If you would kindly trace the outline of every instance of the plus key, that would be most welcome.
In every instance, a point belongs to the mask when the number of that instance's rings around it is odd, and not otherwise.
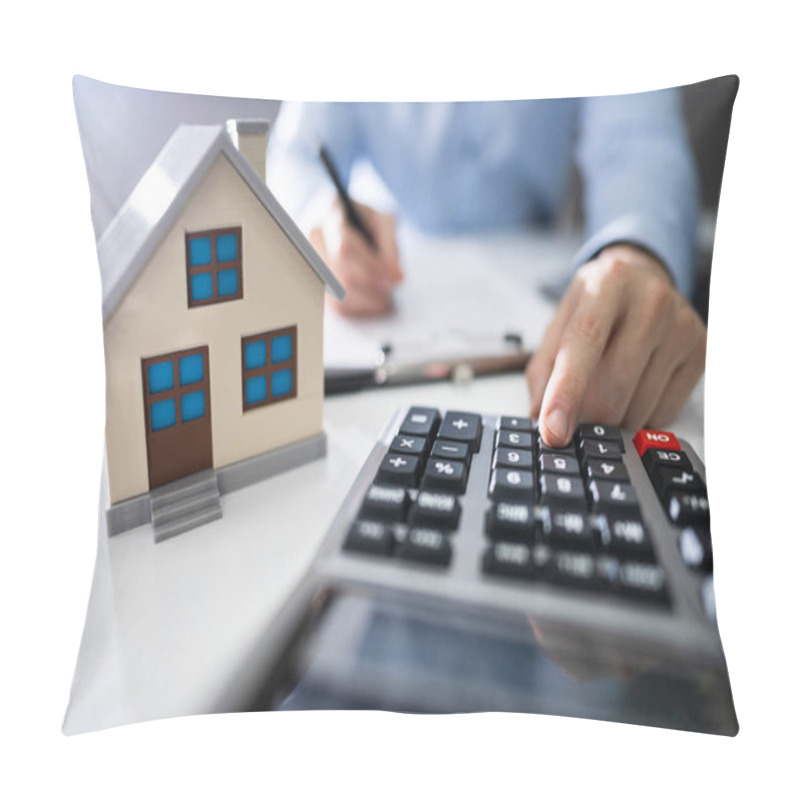
[[[481,417],[477,414],[461,412],[447,412],[440,426],[438,437],[447,440],[466,443],[471,453],[475,453],[479,450],[482,431],[482,424]]]

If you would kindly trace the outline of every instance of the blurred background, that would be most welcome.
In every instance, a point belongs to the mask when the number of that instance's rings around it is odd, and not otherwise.
[[[118,86],[76,75],[73,81],[74,102],[91,195],[91,216],[96,239],[100,236],[176,127],[182,123],[208,124],[221,123],[234,118],[258,118],[273,121],[280,111],[280,100],[221,97],[172,93]],[[692,301],[703,319],[707,321],[710,276],[715,228],[730,125],[730,110],[739,85],[737,76],[723,76],[681,88],[685,120],[700,178],[702,211],[698,227],[697,278],[693,291]],[[581,225],[579,177],[575,170],[570,200],[563,213],[568,225]]]

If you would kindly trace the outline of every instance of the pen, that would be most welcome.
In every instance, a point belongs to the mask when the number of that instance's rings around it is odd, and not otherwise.
[[[377,251],[377,245],[373,236],[357,212],[354,205],[343,184],[328,152],[324,144],[319,144],[319,155],[326,169],[336,188],[340,200],[344,208],[348,224],[358,231],[372,249]]]

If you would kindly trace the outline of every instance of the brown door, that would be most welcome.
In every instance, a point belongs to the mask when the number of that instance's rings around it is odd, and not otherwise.
[[[211,414],[208,347],[204,346],[142,360],[147,450],[150,489],[212,466]]]

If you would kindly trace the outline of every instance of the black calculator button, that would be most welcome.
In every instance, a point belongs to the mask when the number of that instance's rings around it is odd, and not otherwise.
[[[413,526],[424,527],[428,526],[440,529],[454,530],[458,526],[461,510],[461,506],[456,496],[451,494],[421,490],[409,513],[409,524]]]
[[[582,440],[591,439],[614,442],[619,445],[620,449],[624,452],[624,445],[622,435],[619,429],[613,426],[594,424],[580,424],[577,428],[577,433]]]
[[[651,539],[643,522],[638,515],[621,516],[612,514],[594,516],[594,527],[597,532],[601,549],[611,554],[626,555],[644,561],[650,562],[654,560],[655,556]]]
[[[559,455],[552,453],[542,453],[539,458],[540,469],[544,472],[548,472],[558,474],[572,475],[576,476],[580,475],[580,467],[577,458],[567,455]]]
[[[642,456],[642,461],[649,474],[652,476],[656,468],[660,466],[667,466],[690,471],[694,470],[687,454],[681,451],[650,448]]]
[[[594,479],[589,482],[589,491],[591,495],[593,508],[597,511],[619,509],[638,509],[638,502],[634,489],[630,483]]]
[[[684,469],[662,466],[656,466],[651,473],[651,478],[654,486],[661,496],[665,496],[672,491],[696,491],[705,492],[705,486],[699,475],[691,469]]]
[[[588,506],[582,481],[579,477],[543,473],[540,478],[541,500],[547,504],[569,504],[577,510],[585,510]]]
[[[541,524],[542,540],[555,547],[574,548],[582,550],[593,550],[595,546],[595,533],[590,523],[589,517],[582,511],[561,509],[557,507],[550,508],[546,506],[541,509]]]
[[[492,471],[489,489],[489,496],[496,501],[506,501],[519,503],[534,504],[534,481],[532,472],[524,470],[497,468]]]
[[[547,445],[543,440],[539,433],[536,438],[536,443],[537,453],[540,455],[546,453],[564,456],[576,456],[576,451],[574,441],[569,442],[567,446],[562,448],[554,448]]]
[[[438,490],[458,494],[464,493],[467,481],[467,470],[463,462],[434,458],[429,458],[422,479],[422,488],[429,490]]]
[[[519,450],[502,447],[498,447],[495,453],[493,466],[511,469],[522,469],[531,470],[533,466],[533,453],[529,450]]]
[[[590,479],[598,479],[609,480],[619,482],[628,482],[630,479],[626,468],[622,461],[594,458],[587,458],[585,464],[587,477]]]
[[[371,485],[364,498],[361,509],[360,516],[364,518],[397,521],[404,521],[409,505],[409,498],[405,488],[396,486]]]
[[[709,505],[707,496],[705,492],[670,492],[666,504],[667,513],[672,522],[679,525],[697,524],[708,527],[710,519]]]
[[[605,441],[590,439],[584,439],[581,443],[581,452],[584,459],[593,458],[597,458],[607,460],[622,460],[622,449],[621,444],[613,441]]]
[[[621,562],[619,569],[619,581],[618,585],[620,593],[627,597],[662,604],[669,604],[665,570],[658,564],[635,562]]]
[[[596,576],[598,588],[608,590],[616,590],[619,585],[619,578],[620,564],[618,558],[600,555],[596,558]]]
[[[507,577],[526,579],[534,578],[536,570],[531,548],[525,544],[509,542],[498,542],[489,546],[484,554],[483,569],[485,573]]]
[[[482,430],[482,421],[480,416],[472,413],[456,412],[446,412],[439,429],[439,438],[466,443],[472,453],[479,451]]]
[[[596,576],[596,561],[594,556],[586,552],[557,551],[552,554],[548,572],[549,579],[558,584],[570,587],[592,589],[599,585]]]
[[[524,449],[530,450],[533,445],[533,441],[532,434],[524,432],[503,430],[497,432],[496,445],[499,448]]]
[[[431,457],[435,457],[441,459],[463,461],[468,461],[470,453],[468,446],[464,443],[437,439],[434,443],[431,449]]]
[[[435,435],[441,418],[438,410],[434,408],[416,407],[411,407],[400,426],[399,433],[412,436],[418,436],[430,440]]]
[[[533,423],[530,418],[522,417],[501,416],[499,426],[503,430],[526,432],[530,433],[533,429]]]
[[[397,546],[396,555],[402,559],[424,563],[444,566],[450,563],[452,556],[452,547],[446,535],[441,531],[430,528],[410,528],[404,540]]]
[[[699,526],[687,526],[680,532],[678,543],[683,562],[692,569],[709,575],[713,569],[713,560],[710,536],[708,531]]]
[[[391,452],[403,454],[420,455],[424,453],[427,446],[427,441],[425,438],[407,435],[398,435],[393,440],[389,448]]]
[[[419,457],[411,455],[406,456],[395,453],[388,453],[384,457],[379,467],[375,482],[385,484],[415,487],[418,483],[422,463]]]
[[[521,503],[498,502],[491,504],[486,516],[486,534],[490,539],[499,540],[520,541],[533,543],[537,524],[532,505]]]
[[[394,536],[390,527],[382,523],[374,521],[360,520],[353,524],[343,546],[345,550],[355,552],[386,556],[390,556],[394,547]]]

